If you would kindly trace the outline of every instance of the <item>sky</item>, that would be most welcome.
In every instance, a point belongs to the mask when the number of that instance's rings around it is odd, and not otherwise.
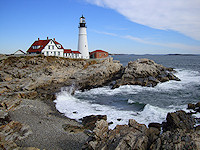
[[[26,52],[33,42],[39,38],[44,40],[48,37],[51,39],[55,38],[57,42],[61,43],[65,49],[77,50],[78,44],[78,29],[79,19],[83,14],[86,19],[89,52],[99,49],[107,51],[110,53],[121,54],[200,54],[200,0],[56,0],[0,0],[0,53],[5,54],[11,54],[20,49]]]

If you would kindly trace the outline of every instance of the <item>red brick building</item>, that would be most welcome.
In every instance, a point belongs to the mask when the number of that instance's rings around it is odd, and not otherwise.
[[[108,57],[109,53],[108,55],[108,52],[101,50],[96,50],[92,52],[90,52],[90,58],[104,58]]]

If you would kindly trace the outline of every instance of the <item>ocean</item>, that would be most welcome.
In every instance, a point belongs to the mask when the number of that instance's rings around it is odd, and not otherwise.
[[[112,129],[118,124],[122,125],[127,124],[129,119],[135,119],[137,122],[148,125],[149,123],[154,122],[162,123],[166,118],[168,112],[173,112],[181,109],[187,111],[187,103],[196,103],[200,101],[200,55],[116,55],[112,57],[115,60],[119,60],[125,67],[129,61],[133,61],[142,58],[147,58],[153,60],[157,63],[165,66],[174,68],[178,72],[174,74],[182,80],[180,81],[172,81],[161,83],[154,87],[143,87],[136,85],[129,85],[121,86],[120,88],[112,89],[108,86],[92,89],[88,91],[80,92],[82,91],[76,91],[74,96],[70,95],[67,91],[69,90],[64,90],[60,93],[57,94],[57,98],[55,101],[57,109],[68,117],[80,121],[81,118],[90,115],[107,115],[108,122],[114,122],[109,127]],[[196,114],[196,117],[200,117],[200,114]]]

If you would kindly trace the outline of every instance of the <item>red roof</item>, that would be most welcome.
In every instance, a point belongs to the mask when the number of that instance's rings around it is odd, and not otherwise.
[[[35,41],[28,50],[27,52],[41,52],[44,48],[49,42],[51,40],[37,40],[39,41]],[[40,46],[40,48],[38,49],[33,49],[33,46]]]
[[[64,49],[64,53],[72,53],[71,49]]]
[[[62,45],[59,43],[58,42],[51,39],[46,39],[48,40],[39,40],[34,42],[28,50],[27,52],[35,53],[36,52],[40,52],[41,54],[41,52],[44,48],[49,42],[50,41],[52,40],[56,45],[60,44],[59,45],[61,46],[59,47],[57,46],[57,48],[60,49],[64,49]],[[33,46],[39,46],[41,47],[37,49],[33,49]]]
[[[59,48],[58,46],[58,50],[59,49],[64,49],[62,45],[56,41],[53,42],[57,45],[61,45],[61,47]]]
[[[72,53],[77,54],[82,54],[78,51],[72,51]]]
[[[99,52],[104,53],[108,53],[108,52],[101,50],[96,50],[90,53],[91,54]]]

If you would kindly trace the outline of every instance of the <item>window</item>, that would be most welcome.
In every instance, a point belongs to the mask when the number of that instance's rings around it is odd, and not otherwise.
[[[54,52],[54,56],[56,56],[56,52]]]
[[[60,55],[60,52],[58,52],[58,55]]]
[[[51,46],[48,46],[48,49],[51,49]]]
[[[52,46],[52,49],[54,49],[54,46]]]
[[[46,52],[47,56],[48,56],[48,54],[50,53]]]

